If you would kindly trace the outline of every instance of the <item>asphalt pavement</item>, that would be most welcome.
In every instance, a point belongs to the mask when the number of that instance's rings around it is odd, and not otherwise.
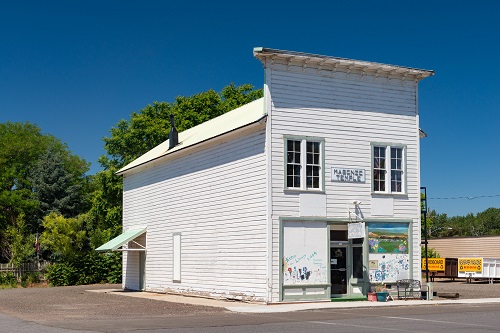
[[[185,327],[199,327],[216,326],[221,324],[234,326],[255,324],[257,317],[259,323],[273,323],[279,320],[294,320],[310,312],[301,310],[322,311],[356,311],[379,311],[415,308],[429,309],[429,306],[461,304],[457,309],[464,307],[500,306],[500,283],[490,284],[478,281],[468,284],[463,281],[444,281],[434,282],[434,290],[438,293],[459,293],[459,299],[446,299],[438,297],[431,301],[419,300],[398,300],[386,302],[309,302],[268,305],[209,299],[204,298],[143,292],[127,292],[120,289],[122,285],[96,285],[46,288],[21,288],[0,290],[0,332],[71,332],[75,329],[87,332],[117,332]],[[295,312],[292,317],[288,312]]]

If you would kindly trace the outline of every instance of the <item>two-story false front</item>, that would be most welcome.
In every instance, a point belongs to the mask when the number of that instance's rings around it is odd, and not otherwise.
[[[264,97],[179,134],[178,142],[165,142],[119,171],[124,177],[123,220],[124,234],[102,246],[100,250],[124,250],[123,288],[259,301],[270,303],[293,300],[321,300],[340,297],[349,298],[364,297],[373,284],[408,278],[420,279],[420,211],[418,82],[434,72],[390,65],[256,47],[253,54],[265,67]]]

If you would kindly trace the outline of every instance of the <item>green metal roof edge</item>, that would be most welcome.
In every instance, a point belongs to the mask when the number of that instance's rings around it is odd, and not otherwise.
[[[144,229],[135,229],[126,231],[106,243],[95,249],[97,251],[113,251],[115,250],[124,244],[146,232],[146,228],[142,228]]]

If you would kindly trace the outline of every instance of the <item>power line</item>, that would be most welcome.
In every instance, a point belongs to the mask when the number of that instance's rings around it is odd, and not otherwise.
[[[465,199],[472,200],[481,198],[485,198],[500,197],[500,194],[496,194],[494,195],[489,195],[473,196],[469,196],[451,197],[442,197],[428,198],[428,200],[448,200]]]

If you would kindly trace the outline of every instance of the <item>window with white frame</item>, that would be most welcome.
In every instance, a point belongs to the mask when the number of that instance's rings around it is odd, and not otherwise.
[[[285,140],[286,150],[285,188],[289,189],[312,190],[322,190],[324,177],[323,168],[323,140],[315,139],[288,138]]]
[[[377,144],[373,146],[373,191],[377,193],[405,193],[405,147],[396,145],[387,145]]]

